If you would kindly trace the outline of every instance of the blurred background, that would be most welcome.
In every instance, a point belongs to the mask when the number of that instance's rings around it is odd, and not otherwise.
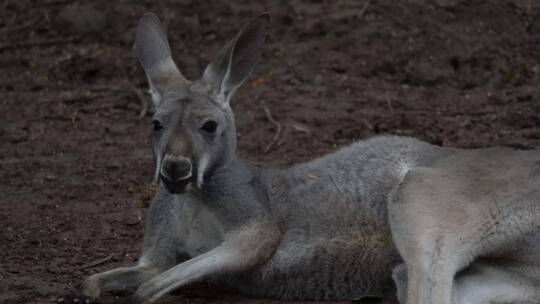
[[[417,137],[438,145],[464,147],[503,145],[535,148],[540,146],[540,4],[538,0],[490,1],[471,0],[405,1],[381,0],[347,1],[208,1],[186,0],[140,1],[0,0],[0,260],[0,303],[48,303],[75,289],[85,276],[136,259],[142,243],[144,211],[153,193],[152,177],[153,163],[149,140],[151,108],[145,78],[133,52],[136,23],[145,11],[154,11],[167,26],[173,54],[181,71],[191,80],[199,77],[207,62],[251,18],[267,10],[272,15],[270,34],[264,55],[254,73],[232,101],[239,132],[239,155],[260,166],[284,166],[314,158],[369,136],[388,133]],[[184,290],[162,302],[233,302],[242,300],[201,286],[198,291]]]

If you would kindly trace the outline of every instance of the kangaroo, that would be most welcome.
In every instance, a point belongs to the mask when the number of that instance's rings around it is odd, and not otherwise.
[[[157,189],[146,216],[143,251],[136,264],[92,275],[84,281],[78,302],[97,300],[104,292],[116,290],[135,290],[126,300],[130,303],[152,303],[172,290],[200,280],[213,280],[235,291],[252,296],[280,299],[347,300],[366,296],[381,297],[396,290],[401,303],[486,303],[504,298],[505,302],[534,301],[540,294],[536,285],[540,280],[540,223],[539,210],[540,153],[503,148],[466,150],[439,147],[409,137],[381,136],[361,141],[315,160],[285,169],[258,168],[236,157],[236,134],[234,116],[230,104],[234,92],[250,75],[262,52],[270,16],[263,14],[250,21],[217,55],[198,80],[190,81],[182,75],[173,61],[167,37],[157,16],[147,12],[140,21],[137,30],[136,49],[150,87],[150,93],[156,109],[152,122]]]

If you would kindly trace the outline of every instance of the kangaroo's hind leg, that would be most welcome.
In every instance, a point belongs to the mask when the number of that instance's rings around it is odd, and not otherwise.
[[[410,171],[401,186],[392,194],[389,200],[389,211],[392,234],[395,243],[406,265],[407,278],[406,283],[407,294],[406,295],[407,303],[418,304],[452,304],[452,286],[455,274],[460,269],[461,251],[463,247],[459,244],[460,236],[455,234],[456,228],[452,225],[459,225],[459,215],[450,213],[440,206],[448,205],[443,201],[444,197],[434,196],[432,190],[439,196],[438,189],[434,191],[434,186],[423,182],[435,179],[427,173],[420,170],[416,172]],[[398,289],[400,300],[403,303],[403,280],[400,278]],[[400,271],[394,271],[394,278],[400,277]]]
[[[501,261],[497,259],[479,259],[470,266],[457,274],[452,287],[452,304],[536,304],[540,303],[540,277],[530,277],[531,273],[540,274],[540,267],[536,266],[520,265],[505,265],[505,261]],[[400,304],[406,304],[407,282],[407,275],[404,263],[395,268],[392,275],[397,288],[397,297]]]
[[[407,285],[407,302],[413,304],[451,304],[452,300],[456,273],[467,267],[478,257],[484,257],[503,252],[529,233],[540,229],[539,209],[534,198],[538,194],[523,186],[519,190],[511,189],[497,188],[499,196],[480,196],[471,199],[472,186],[442,170],[420,168],[409,172],[401,186],[393,194],[389,202],[390,222],[394,241],[406,265],[408,278]],[[504,200],[496,199],[507,193],[513,193],[512,197]],[[481,281],[488,287],[487,276],[481,276]]]
[[[455,281],[454,294],[455,304],[462,304],[476,303],[483,304],[536,304],[540,303],[540,230],[525,235],[513,243],[506,252],[500,253],[496,257],[486,258],[480,258],[474,261],[471,266],[458,274]]]
[[[539,269],[533,270],[533,266],[522,265],[517,267],[509,265],[505,265],[505,261],[489,260],[479,259],[466,269],[457,275],[455,282],[453,297],[453,304],[504,304],[508,303],[517,304],[535,304],[540,303],[540,277],[536,278],[530,277],[527,273],[534,271],[538,272]]]
[[[82,294],[94,300],[107,291],[114,291],[135,290],[138,286],[170,268],[178,262],[178,254],[179,240],[182,236],[178,234],[178,222],[180,221],[178,209],[179,202],[173,202],[173,197],[158,193],[154,198],[151,204],[146,217],[143,252],[137,263],[135,265],[127,267],[121,267],[100,273],[95,274],[87,278],[82,285]]]

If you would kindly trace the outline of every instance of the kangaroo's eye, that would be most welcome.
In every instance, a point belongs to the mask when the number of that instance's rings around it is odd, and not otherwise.
[[[155,132],[160,130],[164,128],[163,127],[162,123],[158,120],[154,120],[152,121],[153,131]]]
[[[210,120],[206,122],[205,122],[201,129],[209,133],[214,133],[216,131],[217,127],[217,122],[213,121],[214,120]]]

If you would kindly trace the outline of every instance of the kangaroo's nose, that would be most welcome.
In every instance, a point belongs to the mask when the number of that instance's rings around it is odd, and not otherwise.
[[[190,178],[192,174],[192,166],[191,162],[188,158],[181,156],[176,156],[166,155],[164,158],[162,167],[160,171],[161,175],[166,178],[172,181],[176,181],[183,180]]]

